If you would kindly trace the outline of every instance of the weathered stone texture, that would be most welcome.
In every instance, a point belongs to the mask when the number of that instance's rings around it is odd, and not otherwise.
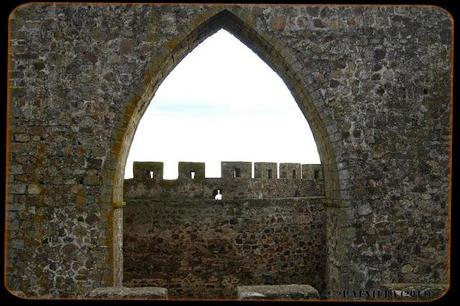
[[[170,71],[193,47],[223,25],[256,52],[283,78],[309,123],[316,140],[324,172],[327,213],[327,238],[326,280],[329,288],[370,287],[380,283],[447,282],[448,208],[450,121],[451,42],[452,24],[446,12],[434,6],[389,6],[217,5],[184,5],[32,3],[18,7],[10,16],[9,104],[7,218],[7,287],[30,296],[81,296],[95,288],[121,282],[120,231],[119,225],[124,163],[136,126],[156,89]]]
[[[124,212],[124,286],[129,287],[158,286],[168,288],[169,298],[222,298],[231,299],[237,297],[237,286],[243,285],[311,284],[320,290],[324,290],[325,261],[325,211],[321,198],[245,200],[225,200],[221,201],[189,199],[162,200],[148,197],[134,199],[127,197]]]
[[[89,298],[94,299],[126,299],[130,300],[135,299],[149,299],[147,300],[156,299],[165,299],[168,297],[168,293],[167,289],[158,287],[144,287],[138,288],[116,287],[105,287],[101,288],[97,288],[91,291],[88,295]]]
[[[133,165],[133,177],[136,179],[145,179],[162,180],[163,178],[163,170],[164,166],[162,162],[134,162]]]
[[[267,285],[255,286],[239,286],[237,289],[238,295],[238,299],[243,300],[266,299],[290,299],[288,300],[297,299],[319,299],[319,294],[317,290],[313,287],[309,285],[299,285],[294,284],[290,285],[281,285],[271,286]]]
[[[301,164],[299,163],[280,163],[279,173],[279,177],[282,179],[300,179],[301,177]]]
[[[263,162],[255,162],[254,165],[254,178],[270,179],[274,179],[278,178],[278,168],[277,163]]]
[[[314,180],[282,180],[260,179],[231,179],[207,178],[200,180],[148,180],[144,180],[140,181],[132,179],[125,180],[124,191],[128,197],[143,197],[148,196],[152,197],[156,196],[164,199],[171,198],[190,198],[214,199],[215,192],[218,188],[226,199],[231,199],[248,198],[259,199],[277,197],[285,197],[324,196],[324,185],[322,181]]]
[[[178,179],[170,180],[165,180],[158,176],[156,171],[152,178],[148,173],[153,165],[163,165],[159,162],[134,162],[136,171],[133,179],[126,179],[124,182],[124,194],[125,198],[133,198],[178,199],[190,198],[213,199],[218,188],[225,199],[247,199],[280,198],[314,196],[324,196],[324,180],[311,178],[303,179],[290,177],[277,179],[276,176],[271,178],[250,178],[251,173],[242,177],[225,176],[221,178],[205,178],[205,163],[192,163],[178,162],[179,172]],[[230,173],[234,167],[233,162],[225,171]],[[263,165],[263,170],[267,170],[266,163],[256,163],[254,165]],[[193,180],[190,176],[191,169],[195,170],[195,177]],[[247,169],[250,169],[251,163],[245,162]],[[301,170],[297,168],[299,175]],[[305,165],[308,169],[310,165]],[[226,161],[221,163],[225,165]],[[276,162],[274,168],[276,171]],[[318,169],[321,170],[320,164]]]
[[[184,179],[195,179],[199,180],[205,178],[205,163],[199,162],[179,162],[178,165],[178,174],[179,178]],[[193,173],[193,178],[192,176]]]
[[[251,162],[245,162],[239,161],[241,162],[221,162],[221,177],[225,179],[236,178],[246,179],[250,179],[252,176],[252,166]]]

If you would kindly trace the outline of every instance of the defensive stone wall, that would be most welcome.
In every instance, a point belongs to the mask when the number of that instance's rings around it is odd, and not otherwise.
[[[126,205],[124,209],[124,287],[165,287],[170,298],[204,297],[211,298],[235,298],[237,294],[237,287],[241,285],[256,285],[309,284],[321,291],[324,289],[326,256],[325,246],[326,224],[325,210],[322,197],[279,199],[247,199],[218,201],[202,199],[177,199],[163,200],[148,198],[135,198],[125,197]]]
[[[319,289],[323,289],[325,284],[325,215],[322,168],[320,164],[280,163],[280,179],[277,163],[254,162],[254,178],[252,178],[252,162],[222,161],[221,166],[222,178],[205,178],[205,163],[193,162],[178,162],[178,179],[170,180],[163,179],[163,162],[133,162],[134,178],[124,180],[124,198],[126,205],[124,209],[124,287],[165,287],[170,297],[208,297],[235,298],[239,285],[278,285],[294,283],[310,284]],[[218,190],[222,197],[220,201],[214,200]]]
[[[134,162],[133,167],[134,179],[125,179],[124,188],[125,197],[132,198],[148,197],[153,198],[169,199],[192,198],[213,199],[219,190],[225,199],[253,199],[319,196],[324,195],[324,182],[321,164],[280,163],[280,174],[281,178],[277,178],[277,163],[254,163],[255,178],[252,178],[252,162],[222,162],[222,178],[205,178],[205,164],[193,162],[179,162],[178,167],[179,172],[177,180],[163,180],[163,162]]]

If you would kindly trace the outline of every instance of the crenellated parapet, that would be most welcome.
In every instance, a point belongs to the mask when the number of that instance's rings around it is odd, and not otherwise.
[[[279,173],[279,177],[283,179],[300,179],[301,177],[301,164],[297,163],[282,163],[280,164]]]
[[[324,184],[321,164],[284,163],[254,162],[254,179],[252,173],[252,162],[234,161],[222,161],[221,166],[221,178],[206,178],[205,173],[205,162],[178,162],[178,178],[173,180],[166,180],[162,178],[163,168],[163,162],[134,162],[133,167],[134,179],[125,179],[125,196],[135,198],[154,198],[171,199],[198,198],[213,199],[217,193],[223,194],[223,199],[238,199],[244,198],[253,199],[323,196]]]
[[[153,179],[158,180],[163,179],[163,172],[164,166],[163,162],[134,162],[133,165],[133,177],[136,179]]]
[[[273,179],[277,178],[277,176],[278,168],[277,163],[269,162],[255,162],[254,165],[254,177],[257,179]]]
[[[301,167],[302,175],[302,179],[309,180],[324,180],[323,172],[321,164],[302,164]]]
[[[279,176],[278,173],[278,163],[270,162],[254,162],[254,179],[293,179],[316,180],[323,180],[322,168],[321,164],[279,163]],[[253,177],[252,172],[252,162],[236,161],[221,161],[221,179],[250,179]],[[163,170],[164,166],[163,162],[133,162],[133,176],[135,180],[146,179],[163,180]],[[206,166],[204,162],[181,162],[178,163],[178,179],[206,179],[205,172]]]
[[[235,178],[248,179],[252,178],[252,163],[250,162],[234,161],[236,162],[222,161],[221,164],[221,177],[225,179],[230,178]]]
[[[178,165],[178,175],[179,179],[204,179],[205,177],[205,163],[201,162],[179,162]]]

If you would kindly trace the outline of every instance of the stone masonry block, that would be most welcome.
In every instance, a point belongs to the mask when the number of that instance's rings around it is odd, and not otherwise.
[[[286,179],[284,178],[291,179],[300,179],[301,177],[301,164],[299,163],[280,163],[279,176],[281,178]]]
[[[238,298],[240,300],[263,299],[303,299],[314,298],[318,299],[319,295],[318,290],[310,285],[301,285],[294,284],[290,285],[270,285],[248,286],[237,286]]]
[[[140,287],[136,288],[118,287],[105,287],[101,288],[97,288],[90,292],[89,297],[93,298],[114,299],[164,299],[168,297],[168,292],[166,288],[156,287]]]
[[[178,171],[179,179],[204,179],[205,177],[205,163],[201,162],[179,162],[178,165]]]
[[[224,161],[226,162],[221,162],[221,174],[222,178],[243,178],[248,179],[252,178],[252,163],[250,162],[244,162],[240,161],[232,162]]]
[[[133,165],[133,175],[134,179],[140,179],[138,180],[149,179],[162,179],[163,177],[163,162],[134,162]]]
[[[321,164],[302,164],[302,179],[309,180],[322,180],[323,178],[323,173]]]
[[[254,176],[255,178],[268,179],[277,179],[278,175],[277,174],[277,163],[267,162],[255,162],[254,165]]]
[[[26,189],[26,185],[22,184],[11,184],[10,187],[10,193],[15,194],[24,194]]]

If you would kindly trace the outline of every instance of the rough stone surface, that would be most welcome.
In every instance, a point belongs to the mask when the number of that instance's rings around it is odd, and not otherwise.
[[[239,161],[241,162],[221,162],[221,177],[224,178],[233,178],[250,179],[252,175],[252,164],[249,162],[245,162]]]
[[[254,178],[261,178],[268,179],[277,178],[278,176],[278,170],[277,163],[261,162],[255,162],[254,165]]]
[[[310,285],[299,285],[293,284],[291,285],[276,285],[242,286],[238,286],[237,290],[238,294],[238,299],[242,300],[265,299],[290,299],[288,300],[297,299],[319,299],[319,295],[318,291]]]
[[[279,173],[280,171],[279,176],[280,178],[289,179],[297,179],[301,178],[301,164],[295,163],[282,163],[280,164]]]
[[[166,299],[168,296],[168,290],[164,288],[156,287],[142,287],[138,288],[116,287],[105,287],[103,288],[97,288],[93,290],[89,293],[88,297],[92,298],[111,299]]]
[[[85,295],[95,288],[118,285],[122,282],[122,235],[123,169],[136,127],[158,86],[181,59],[204,39],[223,26],[251,48],[279,74],[291,91],[313,132],[324,171],[326,217],[326,282],[329,289],[368,288],[384,283],[448,283],[448,234],[451,59],[453,26],[449,14],[435,6],[227,5],[202,5],[28,3],[17,8],[10,16],[9,67],[8,75],[9,111],[6,221],[7,225],[6,284],[11,291],[21,291],[28,296],[72,297]],[[407,264],[413,268],[401,270]]]
[[[261,284],[274,285],[288,283],[309,283],[319,289],[325,289],[325,212],[322,199],[316,198],[245,200],[225,200],[221,201],[181,198],[165,200],[146,197],[142,199],[126,199],[126,206],[124,210],[124,287],[156,286],[168,288],[169,298],[222,298],[229,299],[237,297],[236,286],[241,285],[256,285]]]
[[[225,199],[246,199],[281,198],[313,196],[324,196],[324,180],[312,178],[301,179],[300,176],[276,179],[276,174],[271,179],[265,178],[251,178],[251,171],[244,177],[223,176],[222,178],[206,178],[204,174],[205,172],[205,163],[188,163],[178,162],[179,172],[178,179],[172,180],[165,180],[155,175],[152,177],[139,169],[153,169],[149,166],[153,164],[162,166],[161,162],[134,162],[137,169],[133,179],[126,179],[124,183],[124,194],[127,199],[138,198],[169,199],[174,200],[188,198],[214,199],[217,190],[219,190]],[[190,173],[191,169],[195,169],[195,176],[192,180]],[[246,162],[247,168],[251,169],[251,162]],[[311,168],[310,165],[304,165],[305,168]],[[314,166],[321,171],[321,167]],[[297,173],[302,173],[299,168]]]

